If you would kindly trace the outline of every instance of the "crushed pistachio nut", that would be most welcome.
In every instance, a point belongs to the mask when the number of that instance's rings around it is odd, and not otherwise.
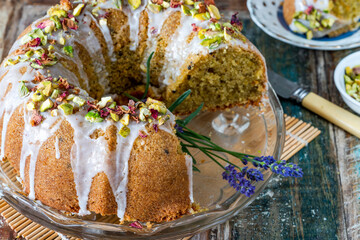
[[[73,51],[74,53],[74,51],[72,46],[66,46],[63,48],[63,52],[67,55],[71,57],[74,57]]]
[[[73,15],[74,17],[78,17],[80,14],[85,5],[85,4],[82,3],[76,6],[76,7],[73,11]]]
[[[69,94],[66,98],[66,100],[71,101],[75,98],[75,95],[73,94]]]
[[[103,122],[104,120],[100,115],[100,113],[94,110],[90,111],[85,115],[85,120],[86,120],[92,123],[96,123]]]
[[[139,117],[140,121],[147,121],[147,118],[151,116],[151,113],[149,109],[144,107],[142,107],[141,109],[140,107],[140,112]]]
[[[74,109],[73,105],[72,105],[68,103],[63,103],[59,105],[58,108],[62,110],[65,115],[69,115],[73,114],[73,109]]]
[[[112,119],[116,122],[118,122],[120,119],[119,115],[116,114],[111,112],[110,115]]]
[[[326,13],[327,13],[326,9],[325,11],[321,11],[319,10],[314,8],[313,6],[309,6],[305,11],[299,11],[294,14],[294,21],[293,23],[296,29],[296,32],[303,33],[301,34],[306,34],[307,39],[312,39],[314,35],[313,33],[318,31],[322,31],[326,29],[330,29],[334,24],[335,23],[335,19],[331,17],[327,18]]]
[[[19,56],[15,59],[9,59],[11,58],[7,59],[7,60],[4,65],[6,66],[4,67],[11,65],[15,65],[20,62],[20,57]]]
[[[59,42],[61,45],[65,45],[66,43],[66,39],[64,37],[60,37]]]
[[[51,98],[55,99],[59,97],[60,95],[60,90],[56,89],[52,92],[51,97]]]
[[[122,137],[126,138],[130,133],[130,129],[126,126],[124,126],[120,129],[119,133]]]
[[[221,19],[221,16],[218,8],[214,5],[209,5],[208,8],[209,12],[211,17],[218,20]]]
[[[122,10],[122,0],[113,0],[115,7],[121,10]]]
[[[134,10],[140,7],[141,3],[141,0],[128,0],[128,2],[132,7]]]
[[[40,112],[44,112],[48,110],[49,109],[51,109],[54,105],[55,104],[51,101],[52,100],[48,98],[48,99],[43,102],[40,107]]]
[[[46,99],[44,95],[38,90],[32,95],[32,99],[35,103],[36,102],[44,101]]]
[[[360,65],[357,65],[357,66],[350,68],[352,67],[346,67],[344,76],[345,86],[346,93],[357,101],[359,101],[360,103]]]
[[[124,126],[125,126],[129,125],[130,119],[130,115],[128,114],[124,114],[120,121]]]
[[[97,105],[100,109],[104,108],[105,107],[107,103],[109,103],[113,102],[113,100],[111,96],[107,97],[102,97],[100,101]]]
[[[20,86],[19,92],[20,96],[20,97],[24,97],[28,95],[29,94],[29,90],[26,86],[24,81],[21,81]]]
[[[72,100],[72,101],[80,106],[80,107],[84,105],[86,101],[83,99],[77,96],[75,96]]]
[[[151,109],[157,110],[158,112],[162,114],[166,114],[167,113],[167,109],[165,104],[163,102],[150,98],[148,98],[146,102],[146,105],[148,105],[148,108]]]
[[[48,15],[51,16],[57,16],[59,18],[63,17],[67,17],[68,15],[66,11],[62,9],[61,9],[59,5],[55,5],[57,6],[51,7],[48,11]]]

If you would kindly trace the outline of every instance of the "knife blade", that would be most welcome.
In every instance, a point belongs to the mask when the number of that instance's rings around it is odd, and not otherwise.
[[[291,81],[269,69],[268,72],[268,76],[270,84],[272,85],[276,93],[281,97],[286,99],[290,99],[294,100],[309,110],[317,114],[332,123],[352,134],[360,138],[360,117],[357,116],[342,108],[319,96],[314,93],[307,90],[307,87],[303,87],[296,83]]]

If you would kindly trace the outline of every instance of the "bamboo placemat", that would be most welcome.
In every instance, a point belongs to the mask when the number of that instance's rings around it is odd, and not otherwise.
[[[65,236],[61,234],[49,229],[42,226],[30,220],[18,212],[5,202],[4,200],[0,199],[0,212],[1,216],[5,218],[6,221],[9,225],[17,234],[20,238],[20,236],[28,240],[60,240],[64,239],[75,240],[81,240],[77,238]],[[285,119],[286,129],[286,135],[284,148],[283,153],[281,159],[287,160],[290,158],[304,147],[321,133],[321,131],[314,127],[310,123],[306,123],[294,117],[284,115]],[[187,237],[182,240],[188,239]]]

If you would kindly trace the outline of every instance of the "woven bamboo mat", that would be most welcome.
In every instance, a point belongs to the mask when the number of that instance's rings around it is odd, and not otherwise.
[[[18,212],[5,202],[4,200],[0,199],[0,214],[4,217],[6,221],[9,225],[17,234],[20,238],[20,236],[28,240],[59,240],[63,239],[76,240],[79,238],[67,237],[54,231],[44,227],[30,220]],[[286,131],[286,136],[284,149],[281,159],[287,160],[290,158],[304,147],[321,133],[318,129],[314,127],[310,124],[302,121],[296,118],[285,115]],[[186,238],[182,240],[189,239]]]

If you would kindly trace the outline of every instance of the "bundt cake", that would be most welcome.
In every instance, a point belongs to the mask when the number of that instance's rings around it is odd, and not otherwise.
[[[285,0],[283,4],[283,14],[286,22],[292,31],[305,34],[309,40],[314,37],[319,38],[327,35],[330,37],[335,37],[343,33],[359,28],[358,22],[360,18],[360,1],[356,0]]]
[[[189,211],[192,201],[192,159],[181,151],[179,141],[174,134],[174,116],[165,108],[187,90],[191,89],[193,94],[176,110],[180,113],[192,112],[204,101],[206,109],[215,109],[233,106],[259,103],[265,93],[267,77],[264,59],[258,51],[241,33],[242,25],[235,14],[229,22],[219,22],[221,16],[213,0],[198,1],[154,0],[147,2],[139,0],[108,0],[75,1],[61,0],[60,4],[50,8],[46,16],[36,21],[24,31],[15,43],[0,67],[0,142],[1,158],[10,162],[19,175],[28,196],[56,209],[83,215],[93,212],[104,215],[116,214],[122,219],[159,222],[176,219]],[[123,104],[121,94],[143,91],[145,79],[151,78],[149,94],[157,98]],[[154,51],[150,66],[146,61]]]

